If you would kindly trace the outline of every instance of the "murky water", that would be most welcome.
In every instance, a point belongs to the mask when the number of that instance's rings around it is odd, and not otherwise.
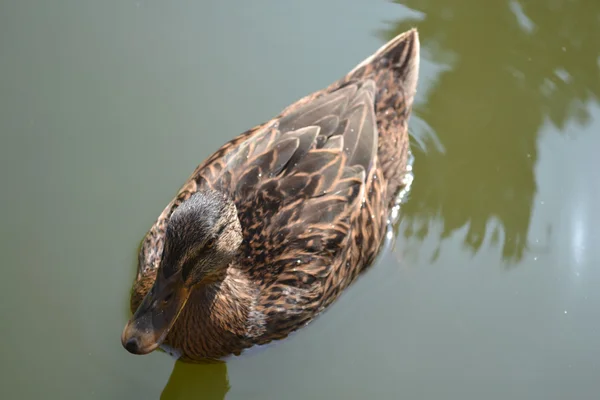
[[[334,399],[536,399],[598,399],[600,312],[600,181],[595,177],[600,146],[600,4],[589,1],[454,1],[406,0],[403,5],[380,1],[257,1],[253,2],[73,1],[4,1],[0,3],[0,202],[2,263],[0,285],[1,350],[0,398],[7,399]],[[226,140],[273,115],[294,100],[335,80],[395,34],[413,26],[419,28],[423,50],[420,86],[411,127],[414,134],[415,179],[409,201],[402,208],[398,239],[392,248],[317,321],[287,340],[220,365],[185,365],[159,353],[137,358],[125,352],[120,343],[139,240],[194,167]]]

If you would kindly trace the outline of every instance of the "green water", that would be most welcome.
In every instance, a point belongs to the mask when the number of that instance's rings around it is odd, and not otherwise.
[[[600,165],[600,3],[589,1],[459,1],[407,0],[402,5],[381,1],[158,1],[5,1],[0,2],[0,211],[2,221],[0,287],[0,398],[5,399],[562,399],[598,399],[600,358],[600,181],[594,177]],[[411,128],[414,135],[415,181],[409,202],[403,208],[398,240],[390,250],[317,321],[287,340],[218,365],[178,364],[164,354],[132,356],[120,346],[139,240],[196,165],[229,138],[268,118],[298,98],[328,84],[378,48],[386,40],[413,25],[420,30],[422,50],[420,82]]]

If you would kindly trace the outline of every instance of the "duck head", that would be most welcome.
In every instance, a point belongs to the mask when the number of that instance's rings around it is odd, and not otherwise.
[[[235,204],[222,193],[210,190],[198,192],[182,203],[172,214],[167,224],[163,252],[155,282],[125,327],[121,338],[124,348],[134,354],[147,354],[158,348],[164,340],[180,314],[192,292],[198,286],[219,280],[224,274],[232,258],[236,255],[242,241],[242,232]]]

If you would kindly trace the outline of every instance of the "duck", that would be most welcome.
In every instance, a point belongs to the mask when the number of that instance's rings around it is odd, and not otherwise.
[[[398,204],[398,195],[408,184],[410,151],[408,125],[417,88],[420,54],[418,31],[414,28],[396,36],[346,74],[328,86],[296,101],[273,118],[248,130],[226,143],[196,168],[145,235],[139,248],[138,267],[130,298],[131,316],[121,335],[122,346],[130,353],[140,355],[159,349],[184,362],[222,360],[256,346],[283,339],[309,323],[329,306],[371,265],[383,246],[392,211]]]

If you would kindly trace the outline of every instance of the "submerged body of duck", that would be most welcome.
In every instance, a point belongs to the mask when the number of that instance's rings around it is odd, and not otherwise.
[[[418,80],[419,42],[416,30],[411,30],[396,37],[341,79],[287,107],[279,116],[242,134],[226,144],[199,166],[158,218],[142,242],[137,276],[131,298],[132,317],[123,331],[122,341],[125,348],[134,354],[147,354],[160,346],[174,352],[183,360],[218,359],[250,347],[282,338],[309,322],[335,299],[374,260],[384,241],[389,214],[405,181],[409,148],[407,125]]]

